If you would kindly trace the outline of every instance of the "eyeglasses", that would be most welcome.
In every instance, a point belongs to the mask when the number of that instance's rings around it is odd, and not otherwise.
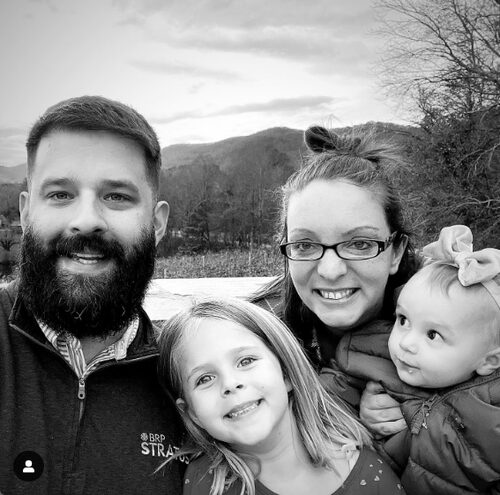
[[[281,244],[280,249],[281,253],[289,259],[296,261],[315,261],[321,259],[327,249],[333,249],[339,258],[346,260],[365,260],[375,258],[392,244],[397,236],[396,231],[383,241],[373,239],[357,238],[331,245],[327,245],[315,242],[303,241],[290,242]]]

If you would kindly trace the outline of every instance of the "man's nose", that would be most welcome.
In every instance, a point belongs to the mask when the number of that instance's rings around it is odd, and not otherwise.
[[[74,214],[70,221],[68,226],[71,233],[74,234],[80,234],[101,233],[107,231],[107,224],[104,217],[102,206],[97,198],[88,195],[84,195],[79,199],[75,205]]]
[[[346,274],[347,268],[346,260],[341,259],[337,254],[334,249],[326,249],[321,259],[317,260],[317,273],[322,277],[326,279],[335,279],[341,276]]]

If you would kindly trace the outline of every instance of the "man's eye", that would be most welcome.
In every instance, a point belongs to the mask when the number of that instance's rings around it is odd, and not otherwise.
[[[69,193],[60,191],[62,192],[54,192],[49,194],[48,197],[57,201],[61,201],[69,199],[70,196]]]
[[[106,194],[105,199],[114,202],[122,202],[128,200],[128,197],[122,194],[118,193],[111,193],[107,195]]]
[[[239,361],[239,365],[242,366],[247,366],[256,361],[256,359],[252,357],[244,357]]]

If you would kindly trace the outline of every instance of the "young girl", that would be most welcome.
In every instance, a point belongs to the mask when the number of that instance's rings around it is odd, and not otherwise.
[[[370,448],[371,440],[366,430],[343,406],[324,391],[316,374],[293,335],[276,316],[252,304],[238,300],[211,300],[201,302],[173,317],[166,325],[159,339],[160,359],[159,370],[160,378],[177,397],[177,403],[192,441],[178,454],[193,453],[185,478],[184,494],[290,495],[312,493],[319,495],[364,493],[389,495],[404,493],[398,479],[385,462]]]
[[[455,226],[442,229],[439,241],[422,249],[430,262],[409,280],[400,293],[395,312],[396,322],[379,322],[365,327],[341,342],[338,360],[342,367],[347,367],[355,376],[380,382],[392,396],[399,399],[409,430],[387,442],[386,449],[403,468],[402,481],[407,492],[414,495],[429,494],[500,493],[500,251],[495,248],[472,252],[472,234],[466,226]]]

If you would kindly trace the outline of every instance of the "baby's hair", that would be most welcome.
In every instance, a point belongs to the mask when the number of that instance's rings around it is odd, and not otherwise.
[[[345,451],[356,446],[371,445],[371,439],[367,431],[339,399],[333,397],[324,390],[317,375],[298,342],[289,329],[273,314],[253,304],[241,300],[221,299],[212,299],[199,302],[176,315],[166,322],[159,339],[159,379],[176,397],[183,398],[182,367],[186,331],[195,328],[203,319],[212,318],[238,323],[261,339],[279,361],[283,372],[293,386],[290,395],[291,406],[302,441],[314,465],[335,469],[333,460],[340,446]],[[231,450],[228,445],[213,438],[204,430],[193,422],[185,411],[180,410],[193,443],[181,451],[193,455],[193,459],[205,453],[211,463],[210,469],[215,473],[210,495],[221,495],[225,488],[239,478],[242,483],[241,494],[253,495],[255,491],[253,474],[244,458]]]
[[[468,298],[471,300],[471,308],[475,308],[478,311],[486,312],[491,315],[491,325],[484,329],[489,335],[491,339],[492,345],[500,346],[500,310],[484,286],[479,283],[468,286],[463,286],[460,282],[458,276],[458,267],[449,264],[444,262],[434,262],[425,266],[414,275],[416,277],[425,277],[432,288],[437,288],[445,295],[449,297],[451,287],[458,287],[460,290],[467,291]]]

